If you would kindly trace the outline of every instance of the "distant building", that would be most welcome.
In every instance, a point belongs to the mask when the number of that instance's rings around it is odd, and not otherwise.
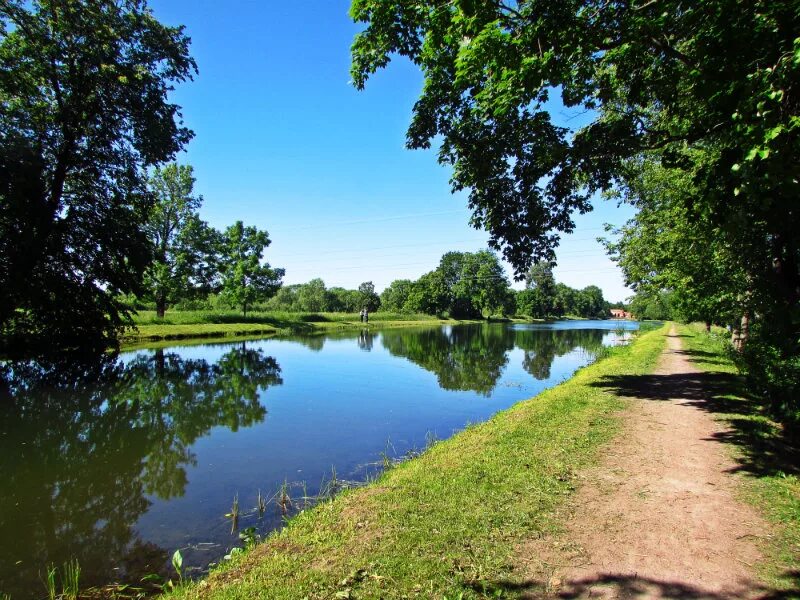
[[[631,313],[621,309],[614,308],[610,310],[612,318],[625,319],[631,318]]]

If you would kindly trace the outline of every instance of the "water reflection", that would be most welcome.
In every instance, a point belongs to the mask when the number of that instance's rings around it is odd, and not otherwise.
[[[535,329],[514,329],[515,335],[515,344],[524,351],[523,368],[537,380],[545,380],[551,377],[551,367],[556,357],[563,356],[579,347],[593,356],[602,347],[605,331],[594,329],[549,330]]]
[[[83,585],[89,586],[161,571],[176,548],[184,549],[184,567],[201,570],[240,541],[223,515],[229,511],[234,494],[242,502],[242,527],[255,526],[261,535],[281,525],[281,515],[272,505],[264,515],[253,513],[258,490],[270,498],[282,484],[308,483],[307,495],[320,493],[316,486],[336,468],[342,479],[361,479],[387,449],[387,439],[400,455],[424,443],[428,431],[445,438],[469,422],[478,422],[574,373],[613,335],[609,324],[584,322],[541,326],[483,325],[417,329],[338,331],[323,335],[136,352],[87,365],[0,365],[0,470],[0,590],[17,599],[43,597],[42,576],[46,563],[59,565],[74,557],[80,561]]]
[[[38,597],[45,563],[59,565],[74,557],[80,561],[83,585],[101,584],[115,574],[121,579],[162,571],[168,552],[138,538],[132,527],[151,504],[148,495],[164,499],[182,495],[187,482],[186,467],[195,464],[190,446],[213,427],[224,426],[233,430],[263,421],[266,412],[259,400],[259,391],[282,383],[280,367],[274,359],[241,343],[212,364],[203,359],[189,360],[170,352],[139,353],[127,363],[111,359],[67,369],[62,365],[6,364],[0,411],[0,512],[0,590],[15,598]]]
[[[435,374],[441,388],[449,390],[473,391],[488,397],[495,388],[508,362],[509,351],[516,347],[524,351],[523,368],[537,380],[549,379],[551,366],[556,357],[562,356],[580,348],[591,354],[602,348],[603,336],[608,332],[596,329],[550,330],[544,329],[519,329],[500,325],[490,326],[478,327],[445,327],[440,329],[424,331],[391,330],[382,333],[382,343],[391,354],[403,357]]]
[[[360,349],[367,352],[372,351],[375,339],[375,335],[367,329],[362,329],[359,334],[358,339],[358,345]]]

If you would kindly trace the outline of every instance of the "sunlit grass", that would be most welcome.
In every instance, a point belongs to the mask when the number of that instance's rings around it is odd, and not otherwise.
[[[432,444],[420,457],[393,466],[369,486],[344,492],[290,519],[287,526],[256,547],[233,558],[204,581],[177,591],[179,597],[247,598],[266,597],[279,599],[312,598],[469,598],[507,596],[515,584],[522,583],[523,574],[514,569],[516,548],[523,540],[560,531],[563,517],[558,514],[575,487],[574,473],[597,459],[599,449],[619,428],[618,412],[625,402],[596,383],[609,376],[638,375],[651,372],[664,346],[664,328],[642,336],[630,346],[614,348],[602,361],[578,371],[571,380],[499,413],[485,423],[471,426],[450,439]]]
[[[448,319],[440,319],[431,315],[379,312],[371,314],[369,324],[361,323],[358,313],[304,313],[274,312],[248,313],[247,318],[237,311],[169,311],[163,319],[159,319],[154,311],[141,311],[134,319],[137,329],[127,330],[122,340],[125,345],[138,344],[150,341],[187,339],[266,336],[286,333],[303,334],[365,328],[407,327],[467,322]]]

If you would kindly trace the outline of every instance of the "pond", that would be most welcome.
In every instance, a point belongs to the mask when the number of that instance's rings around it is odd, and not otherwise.
[[[239,532],[253,526],[260,535],[281,526],[284,517],[300,509],[327,488],[360,483],[378,474],[386,461],[398,460],[456,432],[570,377],[576,369],[589,363],[603,345],[619,343],[637,323],[617,321],[566,321],[540,325],[500,324],[352,332],[315,336],[183,346],[124,353],[104,364],[67,371],[30,365],[6,365],[7,377],[0,391],[0,591],[15,599],[43,597],[45,565],[79,560],[82,586],[102,585],[110,581],[138,581],[147,574],[169,575],[169,557],[180,548],[188,574],[200,573],[240,543]],[[238,519],[228,516],[237,502]],[[284,485],[288,501],[278,502]],[[268,505],[259,511],[259,493]]]

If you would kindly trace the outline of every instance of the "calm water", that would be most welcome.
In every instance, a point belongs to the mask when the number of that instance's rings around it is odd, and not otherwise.
[[[0,393],[0,590],[15,598],[42,597],[44,564],[80,560],[82,585],[96,585],[112,580],[136,580],[146,573],[165,573],[172,551],[180,548],[190,572],[199,572],[240,542],[227,517],[237,494],[240,508],[239,530],[252,526],[264,533],[281,525],[281,513],[273,502],[261,516],[256,509],[258,490],[269,499],[286,481],[297,506],[304,490],[313,497],[334,468],[339,479],[362,481],[379,470],[384,452],[395,458],[424,446],[430,437],[442,438],[561,381],[590,361],[599,347],[620,341],[620,328],[635,329],[638,324],[618,321],[581,321],[536,325],[492,325],[395,330],[168,348],[127,353],[105,365],[79,372],[43,371],[16,367],[14,379]]]

